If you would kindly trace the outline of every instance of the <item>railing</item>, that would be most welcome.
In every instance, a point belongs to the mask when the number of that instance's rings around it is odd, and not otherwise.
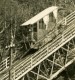
[[[0,80],[9,80],[9,72],[7,70],[7,73],[2,75],[1,77],[0,75]]]
[[[9,62],[10,60],[8,56],[7,58],[0,63],[0,73],[7,69],[8,67],[9,69]]]
[[[15,67],[14,68],[12,71],[12,76],[13,74],[14,79],[12,80],[16,79],[14,80],[18,80],[21,76],[22,78],[22,75],[26,74],[27,72],[36,66],[49,56],[51,55],[62,46],[65,44],[74,37],[75,37],[75,25],[74,24],[70,26],[64,31],[64,39],[62,42],[62,34],[58,35],[58,37],[53,41],[47,45],[45,46],[37,52],[29,59],[23,63],[21,64],[23,65],[18,65]]]
[[[21,75],[23,75],[26,74],[27,72],[39,64],[40,62],[42,62],[44,59],[46,59],[48,56],[52,55],[57,50],[66,43],[71,40],[72,38],[75,37],[75,27],[74,24],[68,27],[68,29],[66,29],[64,34],[64,41],[62,41],[62,35],[60,34],[60,35],[58,35],[58,37],[52,43],[50,43],[43,48],[42,49],[40,49],[40,51],[38,51],[37,53],[35,53],[35,55],[34,55],[29,59],[27,61],[25,61],[21,65],[18,65],[11,70],[12,72],[11,73],[12,73],[12,80],[17,80],[22,77]],[[6,79],[9,80],[9,79]],[[7,77],[8,78],[8,77]]]
[[[75,25],[71,25],[73,26],[69,26],[69,28],[65,30],[64,36],[64,40],[62,42],[62,35],[61,34],[55,39],[57,40],[55,40],[51,43],[50,43],[41,49],[36,53],[29,59],[23,63],[21,64],[23,65],[18,65],[15,67],[14,68],[12,71],[12,75],[15,77],[13,78],[17,80],[20,78],[18,77],[24,74],[29,70],[31,69],[29,68],[32,68],[39,64],[41,62],[45,59],[52,54],[57,50],[59,49],[57,48],[59,48],[70,40],[74,37],[75,37]]]
[[[64,30],[64,40],[62,40],[62,34],[60,34],[50,43],[46,45],[40,49],[39,50],[38,52],[37,52],[32,56],[25,61],[25,59],[20,66],[20,64],[19,64],[13,68],[12,69],[11,71],[12,75],[12,80],[17,80],[27,73],[29,71],[40,63],[49,56],[51,55],[62,46],[72,39],[74,36],[75,38],[75,26],[71,24],[74,20],[75,18],[75,11],[69,15],[61,21],[60,20],[59,25],[60,23],[64,25],[66,25],[67,23],[68,26],[66,30]],[[51,34],[53,33],[49,33],[49,37]]]
[[[57,23],[59,24],[62,23],[60,24],[67,25],[65,24],[69,25],[75,18],[75,11],[73,12],[64,18],[60,21]]]

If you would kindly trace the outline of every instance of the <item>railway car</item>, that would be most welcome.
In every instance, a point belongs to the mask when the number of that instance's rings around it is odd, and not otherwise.
[[[55,34],[59,34],[58,33],[54,31],[57,31],[57,28],[55,26],[58,20],[57,14],[58,12],[58,7],[56,6],[51,6],[53,7],[49,7],[44,10],[30,19],[22,24],[21,25],[20,27],[25,28],[24,34],[25,32],[24,37],[25,35],[25,41],[26,47],[30,46],[29,47],[26,54],[28,53],[28,51],[32,52],[33,50],[33,52],[37,51],[39,47],[40,47],[49,41],[53,40],[51,39],[55,37]]]

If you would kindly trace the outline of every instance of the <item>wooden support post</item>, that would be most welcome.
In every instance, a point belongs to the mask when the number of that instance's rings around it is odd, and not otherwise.
[[[67,25],[67,21],[65,17],[65,25]]]
[[[64,28],[63,26],[62,37],[62,41],[64,41]]]
[[[48,75],[47,68],[44,61],[43,60],[43,65],[46,73],[46,77]]]
[[[10,68],[12,66],[13,58],[14,60],[13,55],[13,49],[15,45],[13,44],[14,40],[13,31],[12,24],[11,26],[11,35],[10,33],[11,37],[10,48],[10,66],[9,66]],[[9,80],[12,80],[12,76],[11,69],[9,71]],[[11,18],[11,25],[12,23],[12,16]]]
[[[40,67],[41,63],[38,68],[37,80],[39,79],[39,77]]]
[[[21,80],[24,80],[24,78],[23,76]]]
[[[54,52],[53,60],[52,67],[50,75],[50,78],[52,76],[54,65],[55,58],[55,54]]]
[[[14,72],[14,80],[15,80],[15,68],[13,74]]]
[[[8,67],[7,64],[7,59],[9,58],[6,58],[6,69]]]
[[[28,73],[27,72],[27,76],[28,80],[30,80],[30,77]]]
[[[10,66],[9,67],[13,66],[12,65],[13,57],[13,49],[12,48],[14,47],[9,48],[11,49],[10,52]],[[9,80],[12,80],[12,76],[11,69],[9,71]]]
[[[47,53],[45,54],[49,54],[49,47],[47,45]]]
[[[31,59],[31,68],[32,66],[32,57]]]

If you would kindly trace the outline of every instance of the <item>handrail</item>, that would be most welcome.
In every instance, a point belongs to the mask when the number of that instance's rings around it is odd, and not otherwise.
[[[0,63],[0,73],[8,68],[9,68],[9,57],[8,57]]]

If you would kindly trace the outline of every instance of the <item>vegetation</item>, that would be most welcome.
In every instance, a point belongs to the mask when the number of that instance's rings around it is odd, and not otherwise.
[[[1,50],[5,48],[7,46],[9,46],[12,39],[13,38],[14,40],[13,41],[16,45],[17,46],[21,45],[19,43],[23,38],[24,37],[20,35],[22,35],[22,28],[20,26],[21,24],[29,19],[40,12],[41,11],[50,6],[55,5],[59,6],[61,9],[60,11],[59,9],[59,14],[64,17],[73,11],[74,11],[75,7],[75,0],[38,0],[38,3],[37,0],[0,0],[0,46]]]
[[[60,7],[61,9],[59,10],[59,14],[63,17],[64,17],[73,11],[74,11],[75,7],[75,0],[38,0],[38,3],[37,0],[0,0],[0,45],[1,51],[0,56],[1,55],[5,55],[4,53],[3,50],[4,52],[5,47],[10,45],[12,40],[13,43],[15,43],[16,47],[19,46],[20,46],[20,42],[24,40],[22,40],[23,38],[24,37],[20,35],[22,35],[22,28],[20,26],[21,24],[29,19],[40,12],[41,11],[48,7],[53,6],[51,5],[56,5]],[[3,54],[1,54],[2,52],[3,52]]]
[[[6,54],[5,54],[5,50],[6,46],[9,46],[9,44],[10,46],[12,39],[14,44],[15,42],[16,47],[20,46],[20,42],[24,40],[22,40],[23,38],[24,37],[20,35],[22,35],[22,30],[20,26],[21,24],[29,19],[40,12],[41,11],[48,7],[53,6],[51,5],[56,5],[60,7],[61,9],[59,10],[59,14],[63,17],[64,17],[70,13],[75,10],[75,0],[0,0],[0,56],[2,60],[3,55],[8,55]]]

